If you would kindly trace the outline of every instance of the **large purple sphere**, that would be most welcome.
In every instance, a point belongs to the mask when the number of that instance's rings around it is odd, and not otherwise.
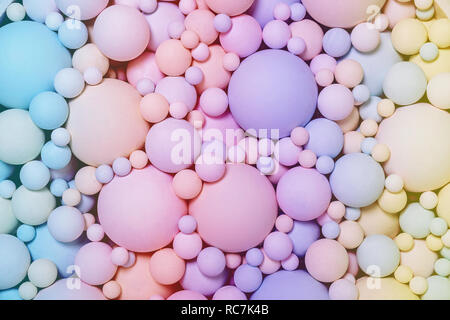
[[[245,130],[254,129],[258,136],[263,136],[265,132],[259,130],[269,130],[267,135],[272,136],[270,130],[279,130],[279,137],[287,137],[295,127],[306,125],[311,119],[315,111],[318,94],[318,89],[313,74],[306,63],[298,57],[286,51],[280,50],[263,50],[252,55],[245,59],[234,73],[230,81],[228,92],[230,109],[235,120]]]

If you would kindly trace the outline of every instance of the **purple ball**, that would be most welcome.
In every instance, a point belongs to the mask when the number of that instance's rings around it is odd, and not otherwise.
[[[226,261],[224,253],[221,250],[214,247],[209,247],[202,250],[197,257],[197,261],[198,267],[203,274],[209,277],[214,277],[220,275],[224,270],[226,266]]]
[[[124,176],[128,175],[130,172],[132,167],[130,162],[127,158],[121,157],[114,160],[112,168],[116,175],[123,177]]]
[[[294,225],[292,230],[290,231],[288,235],[291,239],[293,244],[293,251],[297,256],[301,257],[305,256],[307,250],[312,243],[319,239],[320,235],[320,227],[315,221],[305,222],[294,221]]]
[[[302,270],[298,270],[296,271],[279,271],[266,277],[258,290],[254,292],[250,299],[253,300],[327,300],[329,299],[327,287],[313,278],[306,272]]]
[[[318,89],[313,74],[307,64],[300,58],[286,51],[280,50],[262,50],[245,59],[231,77],[228,91],[230,110],[237,123],[245,130],[254,129],[260,137],[265,136],[264,131],[257,130],[268,130],[267,135],[274,136],[275,132],[269,130],[279,130],[279,138],[288,137],[295,127],[303,126],[309,122],[315,112],[318,95]]]
[[[232,26],[232,21],[230,17],[228,15],[224,14],[219,14],[215,16],[214,21],[214,26],[217,32],[224,33],[228,32],[231,28]]]
[[[316,165],[316,169],[317,169],[319,173],[326,175],[331,173],[333,171],[334,167],[334,162],[332,158],[328,156],[320,156],[317,160]]]
[[[192,85],[197,85],[201,83],[203,81],[204,77],[203,71],[198,67],[194,66],[189,68],[188,68],[185,73],[185,78],[188,83]]]
[[[95,173],[97,181],[103,184],[106,184],[110,182],[114,177],[114,173],[112,168],[108,165],[102,165],[97,168]]]
[[[329,55],[333,57],[341,57],[348,53],[352,46],[350,34],[344,29],[340,28],[332,28],[326,32],[323,38],[323,48],[325,52]]]
[[[317,218],[325,212],[328,207],[331,200],[331,191],[329,183],[326,177],[322,175],[315,169],[308,169],[300,167],[295,167],[284,174],[279,181],[276,192],[279,205],[283,212],[295,220],[302,221],[309,221]]]
[[[228,277],[226,269],[220,274],[214,277],[209,277],[203,274],[200,270],[196,261],[186,262],[186,270],[184,275],[180,282],[183,289],[197,292],[206,296],[211,296],[220,288],[224,285]]]
[[[195,218],[193,216],[189,215],[186,215],[181,218],[180,219],[178,223],[178,227],[181,232],[185,234],[192,234],[197,228],[197,222]]]
[[[243,264],[237,268],[234,274],[234,281],[237,287],[243,292],[248,293],[256,291],[260,286],[262,282],[263,278],[262,273],[259,268],[251,266],[247,264]]]
[[[225,286],[216,291],[216,292],[213,297],[213,300],[247,300],[247,298],[245,294],[236,287],[234,286]]]
[[[339,155],[342,150],[344,143],[344,136],[341,128],[333,121],[324,118],[320,118],[312,121],[305,127],[309,133],[309,140],[307,144],[304,148],[313,151],[318,158],[325,155],[334,158]]]
[[[264,255],[260,249],[256,248],[251,248],[253,249],[248,250],[245,257],[247,263],[252,266],[256,267],[260,266],[263,262],[264,258]]]
[[[270,259],[277,261],[283,261],[291,255],[293,249],[293,245],[292,241],[287,234],[278,231],[270,233],[265,239],[264,242],[264,251]]]
[[[291,12],[291,20],[296,21],[300,21],[304,19],[306,15],[306,8],[300,3],[294,3],[290,6]]]
[[[339,236],[340,230],[339,224],[337,222],[333,221],[328,221],[330,222],[326,222],[322,227],[322,233],[325,238],[330,239],[335,239]]]
[[[300,2],[297,0],[256,0],[253,4],[249,10],[249,14],[253,16],[258,22],[262,28],[270,21],[274,19],[273,14],[275,7],[278,3],[285,3],[289,5]]]

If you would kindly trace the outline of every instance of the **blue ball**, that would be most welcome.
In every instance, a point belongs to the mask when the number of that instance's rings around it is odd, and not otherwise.
[[[32,119],[35,124],[42,129],[47,130],[52,130],[61,127],[66,121],[68,117],[69,111],[68,105],[66,101],[63,97],[58,94],[54,92],[47,91],[42,93],[38,95],[32,100],[29,108],[29,112]]]
[[[236,287],[240,289],[243,293],[250,293],[256,291],[260,286],[262,282],[263,278],[261,270],[259,268],[251,266],[247,264],[243,264],[237,268],[234,274],[234,280]]]
[[[379,103],[382,99],[376,96],[372,96],[372,97],[362,105],[359,108],[360,117],[364,120],[370,119],[374,120],[378,123],[381,122],[382,118],[378,113],[378,105]]]
[[[20,180],[23,185],[28,189],[33,191],[37,191],[43,189],[49,182],[51,177],[49,168],[45,166],[45,164],[40,161],[30,161],[23,166],[20,171]]]
[[[55,145],[52,141],[48,141],[43,147],[41,151],[41,158],[44,164],[51,169],[56,170],[62,169],[68,165],[72,157],[72,153],[69,147],[59,147]]]
[[[376,139],[372,137],[367,137],[369,138],[364,138],[361,144],[361,151],[366,154],[371,154],[373,148],[377,143]]]
[[[64,68],[70,67],[72,63],[70,52],[60,43],[56,34],[50,30],[44,25],[36,22],[26,21],[9,23],[0,29],[0,41],[1,45],[0,56],[0,103],[6,107],[27,109],[34,96],[44,91],[50,91],[54,90],[53,81],[58,71]]]
[[[325,155],[334,158],[340,154],[343,148],[344,144],[344,136],[341,128],[333,121],[326,119],[322,118],[318,118],[310,122],[305,128],[309,133],[309,140],[305,147],[305,149],[313,151],[318,158]]]
[[[320,235],[320,228],[315,221],[303,222],[298,221],[294,221],[294,225],[292,230],[288,234],[288,235],[292,241],[293,245],[293,251],[298,257],[302,257],[306,255],[307,250],[312,243],[319,239]]]
[[[66,277],[71,275],[70,268],[74,263],[75,257],[77,253],[83,245],[89,241],[84,236],[75,241],[68,243],[63,243],[55,240],[48,230],[47,225],[44,224],[36,228],[36,235],[33,241],[27,244],[33,260],[42,259],[44,258],[53,261],[57,266],[60,276]]]
[[[361,84],[361,85],[356,86],[352,91],[355,101],[356,102],[360,104],[363,103],[367,102],[370,98],[370,89],[365,85]]]
[[[33,20],[42,23],[45,21],[47,15],[52,12],[57,11],[57,7],[54,0],[23,0],[23,4],[26,10],[28,16]]]
[[[330,177],[330,183],[333,194],[337,199],[347,206],[358,208],[369,206],[376,201],[384,190],[385,175],[383,169],[379,163],[374,160],[371,156],[361,153],[353,153],[342,156],[336,163],[334,170]]]
[[[263,263],[264,257],[264,255],[260,249],[256,248],[251,248],[253,249],[248,250],[245,257],[247,262],[250,266],[258,267],[259,266]]]
[[[4,180],[0,182],[0,197],[4,198],[5,199],[10,199],[16,189],[16,186],[14,182],[10,180]]]
[[[70,134],[68,130],[64,128],[59,128],[53,131],[52,130],[51,139],[52,141],[56,146],[63,147],[67,146],[70,142],[71,138]]]
[[[45,19],[45,23],[49,29],[50,29],[53,31],[57,31],[64,21],[64,17],[58,12],[52,12],[48,14]]]
[[[335,239],[339,236],[340,230],[339,224],[334,221],[329,221],[322,226],[322,233],[325,238],[330,239]]]
[[[334,161],[331,157],[324,155],[326,156],[320,156],[317,160],[316,164],[316,168],[318,172],[324,175],[330,174],[333,171],[334,167]]]
[[[361,216],[361,210],[358,208],[346,207],[345,215],[345,219],[352,221],[357,221]]]
[[[0,181],[7,179],[11,176],[14,170],[14,166],[11,165],[4,162],[0,160]]]
[[[53,180],[50,186],[50,190],[53,195],[57,197],[62,197],[63,192],[69,188],[68,184],[65,180],[61,179],[56,179],[54,180]]]
[[[352,47],[350,34],[344,29],[340,28],[332,28],[326,32],[323,38],[323,48],[326,53],[331,56],[336,58],[341,57],[347,54]]]
[[[35,228],[32,226],[24,224],[22,224],[17,230],[17,236],[21,241],[26,242],[26,243],[31,241],[35,238],[36,232]]]
[[[23,300],[20,296],[20,295],[17,288],[13,288],[5,290],[0,290],[0,300],[3,301],[10,301]],[[1,18],[0,21],[1,23]]]
[[[0,234],[0,290],[3,290],[12,288],[19,284],[26,276],[31,261],[29,251],[22,241],[13,236],[5,234]]]
[[[68,19],[59,27],[58,32],[58,37],[63,45],[70,49],[77,49],[83,46],[87,42],[88,38],[88,31],[84,23],[80,21],[72,19]]]
[[[100,183],[105,184],[109,183],[114,177],[114,173],[112,168],[108,165],[102,165],[97,168],[95,173],[96,177],[96,178]]]

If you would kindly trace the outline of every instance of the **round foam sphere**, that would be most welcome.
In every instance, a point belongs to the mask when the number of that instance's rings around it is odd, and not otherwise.
[[[82,281],[88,284],[98,286],[96,285],[101,285],[107,282],[113,278],[117,270],[117,266],[112,263],[111,258],[111,253],[112,249],[108,244],[101,242],[92,242],[82,246],[76,255],[74,264],[79,268],[80,272],[79,276]]]
[[[27,109],[34,96],[44,91],[49,91],[53,90],[53,80],[58,71],[71,66],[71,56],[68,50],[60,43],[56,34],[40,23],[28,21],[23,21],[8,24],[0,29],[0,42],[3,48],[0,53],[0,104],[10,108],[20,108]],[[10,59],[17,56],[20,52],[20,58],[14,59]]]
[[[29,252],[25,244],[13,236],[5,234],[0,234],[0,290],[8,289],[16,286],[24,279],[27,274],[27,271],[31,261]]]
[[[56,199],[47,188],[42,189],[38,191],[34,191],[28,190],[25,186],[21,186],[14,192],[11,203],[14,214],[19,221],[29,225],[36,226],[45,223],[52,210],[56,207]]]
[[[277,214],[277,206],[274,189],[269,181],[256,168],[243,164],[228,164],[224,178],[214,183],[205,183],[199,196],[190,203],[189,212],[196,218],[198,225],[198,231],[204,241],[226,252],[243,252],[261,243],[274,227]],[[211,211],[212,206],[216,209]]]
[[[119,245],[129,250],[137,252],[150,252],[163,247],[170,243],[178,230],[178,221],[187,211],[185,202],[176,196],[172,187],[172,177],[158,170],[154,167],[150,166],[141,170],[134,170],[126,177],[115,177],[109,184],[105,185],[100,193],[98,203],[98,211],[100,222],[109,238]],[[122,208],[126,208],[128,214],[124,216]],[[135,237],[145,233],[146,237]]]
[[[293,128],[306,124],[311,118],[315,110],[318,90],[312,73],[308,66],[299,58],[285,51],[279,50],[265,50],[256,53],[245,59],[231,77],[228,91],[230,110],[237,123],[245,130],[252,129],[257,130],[279,130],[279,137],[288,137]],[[267,100],[267,93],[270,93],[271,98]]]
[[[390,238],[384,235],[372,235],[365,238],[361,245],[357,248],[357,255],[358,263],[362,271],[371,276],[377,278],[388,276],[394,272],[400,263],[400,252],[394,241]]]
[[[48,287],[54,283],[57,278],[58,274],[57,268],[55,264],[51,260],[45,259],[37,259],[32,262],[28,270],[28,277],[30,281],[34,285],[39,288],[44,288]]]
[[[34,123],[40,128],[46,130],[51,130],[56,129],[63,125],[67,119],[69,110],[68,105],[65,99],[61,95],[49,91],[41,93],[34,97],[30,104],[29,111],[31,117]]]
[[[235,16],[243,13],[249,9],[255,0],[206,0],[205,2],[208,7],[213,11],[217,13],[221,13],[226,14],[230,16]]]
[[[54,210],[53,210],[48,219],[47,225],[50,232],[55,239],[61,242],[71,242],[79,238],[83,232],[85,228],[85,221],[83,216],[79,210],[73,207],[61,206]]]

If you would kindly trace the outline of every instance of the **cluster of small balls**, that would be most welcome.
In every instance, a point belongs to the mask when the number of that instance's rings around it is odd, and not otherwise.
[[[25,0],[0,7],[0,232],[0,299],[244,300],[301,299],[333,300],[380,299],[450,299],[450,114],[450,10],[442,0],[217,0],[154,0]]]

